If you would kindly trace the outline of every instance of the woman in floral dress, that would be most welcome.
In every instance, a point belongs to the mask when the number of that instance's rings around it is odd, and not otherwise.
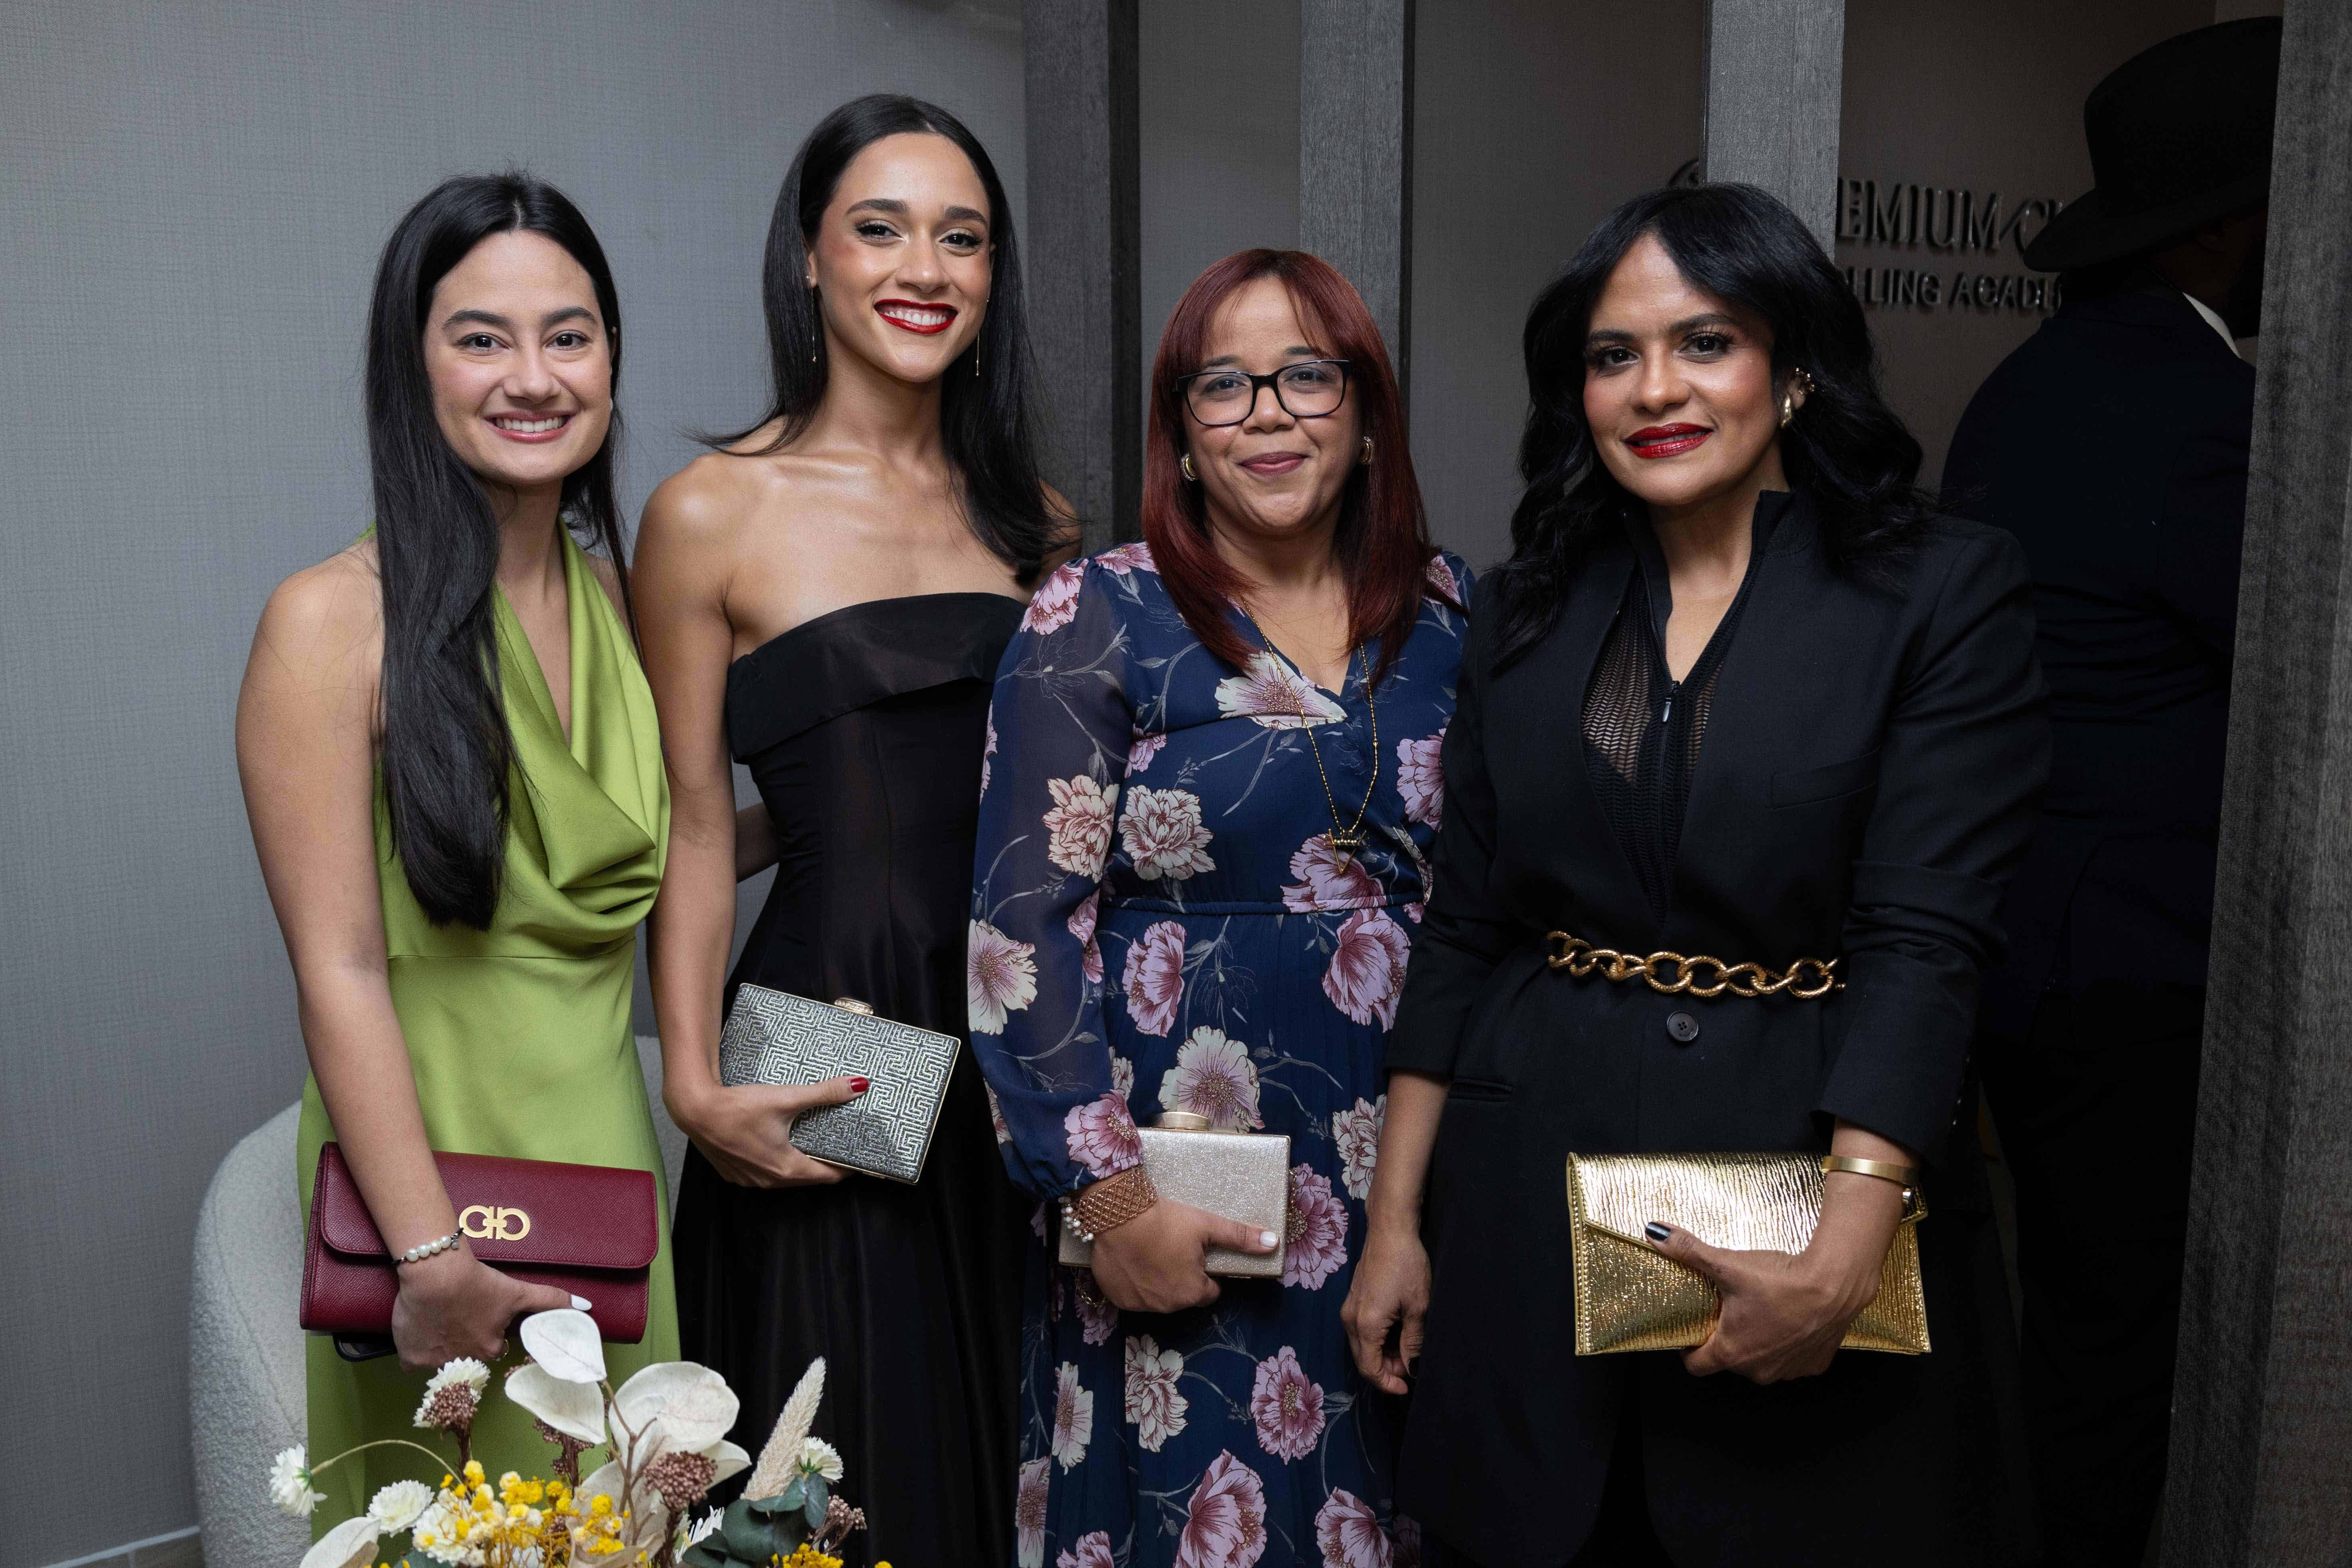
[[[1390,1500],[1398,1409],[1352,1371],[1341,1322],[1383,1115],[1381,1056],[1428,890],[1426,853],[1444,805],[1437,761],[1466,626],[1467,572],[1429,545],[1391,370],[1360,298],[1328,265],[1301,252],[1247,251],[1210,268],[1175,309],[1157,358],[1141,543],[1063,566],[1039,589],[999,670],[983,778],[970,952],[971,1027],[1014,1180],[1040,1198],[1025,1312],[1016,1560],[1021,1568],[1234,1568],[1297,1562],[1379,1568],[1416,1556]],[[1291,1139],[1286,1249],[1281,1279],[1212,1281],[1201,1269],[1205,1244],[1266,1252],[1276,1240],[1151,1192],[1135,1128],[1171,1110]],[[1091,1272],[1053,1262],[1065,1202],[1097,1237]]]

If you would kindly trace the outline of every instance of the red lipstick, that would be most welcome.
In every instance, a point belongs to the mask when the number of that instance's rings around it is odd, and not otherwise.
[[[1633,433],[1626,441],[1635,456],[1648,459],[1663,458],[1696,450],[1713,432],[1706,427],[1688,424],[1675,424],[1645,427]]]
[[[877,302],[874,308],[877,313],[899,329],[921,335],[935,335],[949,330],[959,312],[955,307],[899,299],[887,299]]]

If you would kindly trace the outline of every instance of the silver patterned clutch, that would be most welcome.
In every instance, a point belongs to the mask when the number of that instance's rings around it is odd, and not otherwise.
[[[919,1181],[961,1044],[955,1037],[878,1017],[866,1004],[844,999],[830,1005],[744,983],[740,986],[719,1043],[721,1083],[803,1086],[845,1074],[867,1078],[868,1091],[847,1103],[810,1110],[795,1118],[788,1138],[794,1148],[813,1158],[908,1184]]]
[[[1160,1126],[1139,1128],[1143,1163],[1157,1194],[1272,1232],[1284,1239],[1271,1255],[1258,1256],[1211,1247],[1204,1257],[1204,1272],[1224,1278],[1281,1278],[1287,1247],[1289,1142],[1288,1135],[1209,1131],[1205,1116],[1172,1111],[1162,1114]],[[1071,1267],[1090,1267],[1093,1247],[1065,1226],[1059,1228],[1059,1263]]]

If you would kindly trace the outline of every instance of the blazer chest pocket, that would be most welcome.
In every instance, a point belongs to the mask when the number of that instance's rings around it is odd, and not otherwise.
[[[1875,749],[1861,756],[1815,768],[1785,771],[1774,773],[1770,778],[1769,805],[1774,807],[1791,806],[1833,799],[1857,793],[1874,784],[1879,753]]]

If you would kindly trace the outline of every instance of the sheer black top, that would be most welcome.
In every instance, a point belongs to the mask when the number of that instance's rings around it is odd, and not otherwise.
[[[1662,922],[1670,910],[1674,870],[1688,797],[1714,697],[1717,677],[1733,640],[1767,543],[1790,498],[1784,492],[1766,491],[1756,505],[1748,568],[1738,592],[1685,678],[1674,680],[1664,654],[1666,627],[1673,607],[1668,569],[1653,528],[1645,520],[1627,521],[1638,563],[1596,661],[1581,710],[1581,731],[1587,773],[1612,831],[1634,872],[1652,910]]]

